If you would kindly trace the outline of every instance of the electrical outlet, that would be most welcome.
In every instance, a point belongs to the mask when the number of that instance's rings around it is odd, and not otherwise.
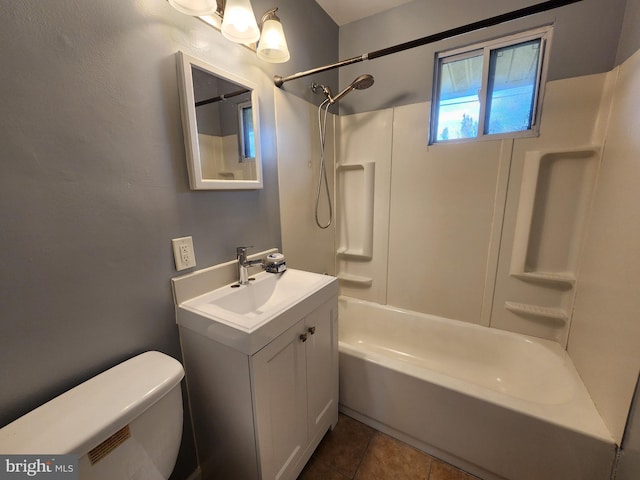
[[[195,255],[192,238],[190,235],[186,237],[172,239],[172,241],[176,270],[179,271],[196,266]]]

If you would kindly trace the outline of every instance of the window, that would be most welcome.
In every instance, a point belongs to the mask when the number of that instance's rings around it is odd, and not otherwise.
[[[256,156],[255,147],[255,142],[252,105],[250,101],[238,105],[239,133],[240,151],[242,156],[241,161],[254,160]]]
[[[552,28],[546,27],[477,45],[437,54],[431,118],[430,143],[461,140],[489,136],[518,137],[538,135],[540,102],[544,86],[544,80]]]

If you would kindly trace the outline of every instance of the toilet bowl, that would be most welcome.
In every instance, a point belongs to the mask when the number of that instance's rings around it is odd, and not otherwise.
[[[183,423],[182,397],[180,383],[184,375],[183,367],[178,361],[160,352],[150,351],[129,359],[73,388],[0,429],[0,454],[5,455],[55,455],[72,454],[78,456],[78,474],[80,479],[105,480],[167,480],[174,467],[180,444]]]

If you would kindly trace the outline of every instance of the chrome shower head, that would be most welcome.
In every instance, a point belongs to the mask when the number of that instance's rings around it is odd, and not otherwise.
[[[374,79],[372,75],[368,74],[364,74],[359,76],[348,86],[336,95],[334,98],[330,99],[331,103],[333,103],[337,101],[346,95],[353,90],[362,90],[370,87],[374,84]]]
[[[330,104],[333,104],[353,90],[362,90],[368,88],[374,84],[374,77],[369,74],[365,74],[359,76],[349,85],[334,97],[333,97],[330,89],[326,86],[313,83],[311,84],[311,88],[314,93],[317,93],[320,89],[328,99]]]
[[[353,81],[351,85],[356,89],[361,90],[366,89],[370,87],[374,84],[374,77],[369,74],[364,74],[359,76]]]

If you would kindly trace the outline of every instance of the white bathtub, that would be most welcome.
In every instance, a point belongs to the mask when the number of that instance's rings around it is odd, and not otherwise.
[[[617,447],[598,414],[567,353],[557,343],[341,296],[339,304],[340,406],[343,412],[485,479],[536,480],[609,480]]]

